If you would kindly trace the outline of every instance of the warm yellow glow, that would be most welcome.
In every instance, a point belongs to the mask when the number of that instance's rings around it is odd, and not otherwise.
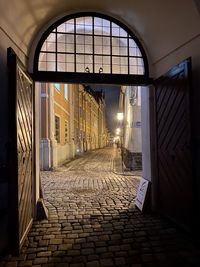
[[[123,113],[117,113],[117,119],[120,121],[124,120],[123,119]]]
[[[116,130],[116,134],[119,134],[121,130],[122,129],[118,128]]]
[[[119,136],[117,136],[113,138],[113,142],[119,141]]]

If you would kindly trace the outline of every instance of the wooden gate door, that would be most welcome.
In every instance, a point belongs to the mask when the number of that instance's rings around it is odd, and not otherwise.
[[[160,212],[174,221],[186,229],[190,230],[193,217],[193,184],[192,171],[191,148],[190,102],[190,75],[191,67],[190,60],[188,59],[170,70],[166,75],[158,79],[155,84],[155,97],[157,148],[157,161],[159,192],[159,200]]]
[[[9,86],[9,145],[9,170],[10,174],[9,187],[9,204],[10,209],[9,218],[10,248],[12,253],[18,255],[29,230],[32,224],[33,216],[33,137],[33,82],[27,74],[23,66],[18,59],[12,49],[8,49]]]

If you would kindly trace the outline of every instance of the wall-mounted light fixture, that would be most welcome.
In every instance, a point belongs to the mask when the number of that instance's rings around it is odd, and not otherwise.
[[[88,66],[85,68],[85,71],[86,73],[90,73],[90,70]]]

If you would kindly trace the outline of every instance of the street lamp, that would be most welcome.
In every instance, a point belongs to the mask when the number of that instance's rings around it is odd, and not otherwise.
[[[121,131],[120,127],[119,129],[118,127],[116,130],[116,135],[119,135]]]
[[[122,122],[124,117],[123,113],[117,113],[117,120],[121,122]]]

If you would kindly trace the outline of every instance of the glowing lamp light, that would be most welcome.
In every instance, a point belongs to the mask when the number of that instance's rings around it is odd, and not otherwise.
[[[120,121],[122,121],[124,117],[123,114],[124,113],[117,113],[117,119]]]
[[[116,134],[118,135],[120,133],[121,129],[119,128],[116,129]]]

